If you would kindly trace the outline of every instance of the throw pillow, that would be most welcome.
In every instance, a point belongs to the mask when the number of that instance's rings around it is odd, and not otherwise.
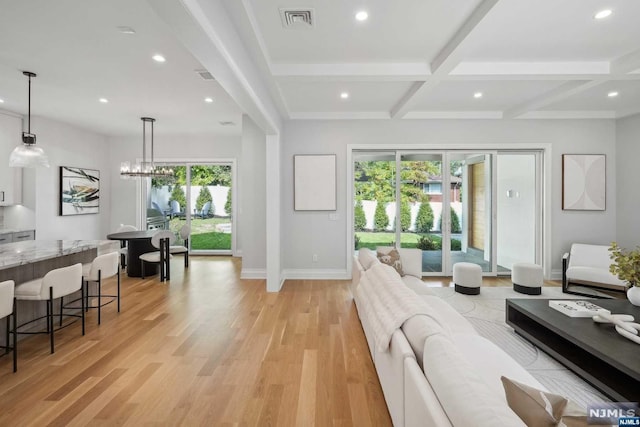
[[[395,249],[393,249],[386,253],[378,251],[377,254],[377,258],[383,263],[388,265],[392,267],[397,271],[400,276],[404,276],[403,270],[399,252]]]
[[[528,427],[566,426],[569,427],[588,427],[586,412],[572,402],[568,401],[565,397],[537,389],[502,376],[501,378],[509,407],[517,414]]]

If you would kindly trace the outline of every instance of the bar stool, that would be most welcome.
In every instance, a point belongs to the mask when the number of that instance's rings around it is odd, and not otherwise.
[[[7,281],[0,282],[0,318],[6,318],[6,337],[5,346],[1,346],[5,351],[5,356],[9,351],[13,351],[13,372],[17,372],[17,341],[16,326],[17,322],[16,301],[14,295],[14,281],[9,280]],[[9,334],[13,335],[12,345],[10,345]],[[11,329],[11,320],[13,326]]]
[[[170,258],[172,257],[169,251],[170,245],[175,242],[176,237],[173,232],[166,230],[162,230],[153,235],[151,239],[151,242],[154,247],[159,249],[159,251],[150,252],[140,255],[142,278],[144,279],[144,262],[155,263],[160,263],[160,281],[170,280]]]
[[[120,312],[120,271],[118,261],[118,252],[106,253],[95,258],[92,263],[82,264],[82,280],[86,287],[85,292],[86,303],[85,304],[85,312],[90,308],[97,308],[98,312],[98,324],[101,324],[101,307],[117,300],[117,311]],[[102,295],[102,280],[117,276],[117,295]],[[97,291],[95,295],[90,294],[89,287],[90,282],[96,283]],[[97,305],[90,305],[89,298],[97,297],[98,301]],[[102,297],[112,298],[102,304]],[[64,308],[72,308],[69,305]]]
[[[46,331],[34,332],[16,332],[20,334],[26,334],[47,333],[50,337],[50,352],[54,354],[54,337],[53,300],[61,298],[65,296],[70,295],[79,290],[81,291],[81,309],[80,314],[63,314],[64,307],[61,302],[60,311],[60,322],[58,330],[69,325],[62,325],[62,316],[81,318],[82,326],[82,335],[85,336],[84,307],[84,288],[82,280],[82,264],[79,263],[71,266],[55,269],[48,272],[44,277],[23,283],[15,287],[15,297],[17,300],[34,301],[46,301],[46,305],[47,311],[46,316],[42,316],[18,326],[18,329],[40,319],[47,318],[47,327]]]

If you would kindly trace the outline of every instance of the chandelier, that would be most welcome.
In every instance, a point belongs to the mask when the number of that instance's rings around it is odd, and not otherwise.
[[[162,167],[156,167],[154,163],[154,125],[155,119],[148,117],[142,117],[143,127],[142,154],[142,161],[134,164],[133,167],[129,161],[121,162],[120,173],[122,178],[127,179],[131,177],[171,178],[175,177],[172,168]],[[147,161],[146,152],[147,140],[146,135],[147,123],[151,124],[150,125],[151,136],[150,141],[150,161]]]

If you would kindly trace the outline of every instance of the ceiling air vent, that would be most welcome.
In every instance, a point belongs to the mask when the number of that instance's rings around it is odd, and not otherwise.
[[[219,124],[222,126],[235,126],[235,123],[232,121],[219,121]]]
[[[215,80],[215,79],[211,73],[204,69],[198,69],[194,71],[204,80]]]
[[[292,29],[296,30],[305,29],[312,29],[315,24],[315,16],[314,9],[292,8],[280,8],[280,13],[282,24],[285,29]]]

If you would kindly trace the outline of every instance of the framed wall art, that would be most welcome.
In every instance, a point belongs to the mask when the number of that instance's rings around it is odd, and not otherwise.
[[[336,154],[331,154],[327,155],[294,155],[294,211],[335,211],[337,208],[337,203],[336,188],[337,184],[336,171]]]
[[[606,156],[602,154],[564,154],[562,157],[562,210],[603,211],[606,209]]]
[[[95,170],[76,167],[60,166],[60,215],[64,216],[69,215],[94,214],[99,213],[100,190],[100,170]]]

